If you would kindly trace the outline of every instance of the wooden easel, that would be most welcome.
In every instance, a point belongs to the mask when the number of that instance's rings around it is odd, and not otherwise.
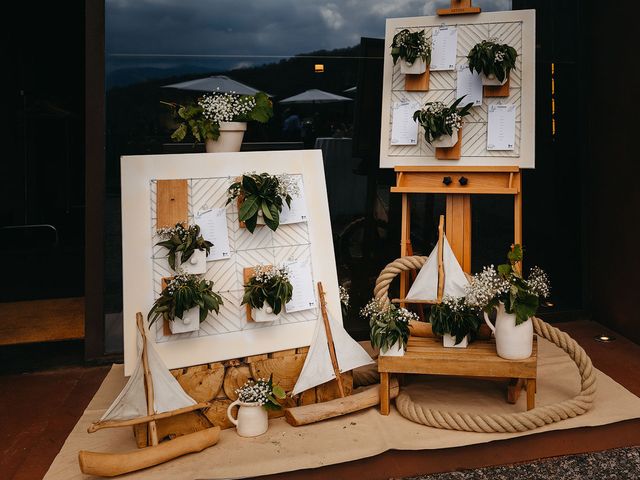
[[[401,246],[400,256],[414,255],[410,237],[411,226],[410,217],[410,194],[446,194],[446,236],[457,259],[466,273],[471,273],[471,194],[491,194],[512,195],[514,199],[514,243],[522,243],[522,207],[521,174],[518,166],[489,166],[485,167],[467,166],[398,166],[394,169],[396,173],[396,186],[391,187],[391,193],[402,193]],[[405,298],[409,288],[409,279],[408,272],[403,272],[400,276],[400,297]]]

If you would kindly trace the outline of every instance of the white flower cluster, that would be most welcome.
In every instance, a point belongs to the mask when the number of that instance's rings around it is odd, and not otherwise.
[[[350,306],[349,305],[350,300],[350,296],[346,288],[341,285],[339,286],[339,290],[340,302],[346,307]]]
[[[167,285],[166,290],[169,296],[173,296],[177,290],[193,282],[197,277],[197,275],[189,274],[185,273],[181,273],[176,275],[171,279]]]
[[[465,297],[461,297],[443,296],[442,303],[448,307],[452,312],[460,312],[464,311],[467,307],[466,301]]]
[[[271,280],[275,278],[279,278],[285,281],[289,281],[289,269],[285,266],[277,267],[270,265],[256,265],[254,268],[254,277],[257,282],[264,285],[270,283]]]
[[[276,175],[278,182],[278,188],[277,192],[279,196],[283,198],[288,195],[292,197],[298,197],[300,193],[299,184],[297,180],[292,176],[288,174],[283,173]]]
[[[272,393],[272,392],[269,386],[269,382],[265,379],[261,378],[256,381],[248,380],[241,388],[234,390],[238,395],[238,399],[243,402],[248,403],[257,402],[261,407],[269,402],[269,397]]]
[[[453,129],[460,129],[462,125],[462,117],[456,112],[452,112],[445,117],[445,124],[449,126]]]
[[[493,265],[483,268],[482,272],[474,275],[466,289],[465,301],[468,306],[480,308],[484,308],[491,300],[497,296],[508,292],[510,288],[510,284],[508,280],[501,277],[498,273]]]
[[[253,96],[245,95],[241,95],[234,93],[224,93],[214,92],[214,93],[206,95],[198,99],[198,104],[203,110],[203,114],[205,118],[215,123],[235,121],[253,110],[256,105],[256,101]]]
[[[395,44],[398,48],[402,47],[409,48],[416,48],[418,52],[418,58],[427,54],[431,51],[431,38],[427,38],[424,34],[418,36],[417,41],[417,45],[414,45],[410,39],[412,34],[409,30],[406,29],[398,33],[398,34],[395,38]]]
[[[503,51],[499,50],[495,52],[495,56],[494,61],[497,63],[503,62],[505,55],[505,54]]]
[[[526,281],[527,286],[531,292],[542,298],[547,298],[550,294],[550,282],[548,277],[546,273],[542,269],[535,265],[530,271],[529,277]]]
[[[418,318],[416,314],[404,308],[400,308],[396,307],[392,304],[385,306],[384,303],[374,298],[372,299],[361,309],[360,314],[363,317],[377,320],[386,323],[393,318],[396,322],[408,323],[411,320],[417,320]]]
[[[196,226],[195,225],[185,228],[181,223],[177,223],[175,227],[163,227],[157,230],[158,235],[163,238],[170,238],[176,235],[183,241],[185,240],[188,234],[195,235]]]
[[[442,113],[447,107],[444,103],[438,101],[434,102],[429,102],[425,104],[425,112],[434,116],[438,116],[442,114]]]
[[[405,308],[397,308],[392,310],[395,315],[395,320],[398,322],[409,323],[410,320],[418,320],[417,314],[411,312]]]

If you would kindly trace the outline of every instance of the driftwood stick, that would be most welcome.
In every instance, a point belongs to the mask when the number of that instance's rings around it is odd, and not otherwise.
[[[298,426],[305,425],[332,418],[354,412],[378,405],[380,401],[379,384],[375,384],[357,389],[350,395],[344,398],[340,398],[330,401],[285,409],[285,418],[288,423],[293,426]],[[399,387],[398,380],[394,378],[390,381],[390,398],[395,398],[399,392]]]
[[[153,380],[148,361],[147,340],[142,313],[138,312],[136,315],[137,326],[141,334],[143,342],[142,359],[144,371],[145,386],[147,405],[147,411],[149,417],[155,415],[154,402]],[[158,445],[158,441],[157,428],[155,420],[151,420],[148,425],[149,444],[154,446]]]
[[[443,257],[444,227],[444,217],[445,216],[441,215],[439,220],[438,235],[438,249],[437,253],[438,267],[438,276],[437,299],[437,304],[441,303],[443,296],[444,288],[445,274],[443,262]]]
[[[325,293],[321,281],[317,285],[318,289],[321,309],[328,345],[330,356],[336,379],[340,395],[343,399],[346,396],[344,386],[339,367],[332,334],[327,312],[326,307]]]

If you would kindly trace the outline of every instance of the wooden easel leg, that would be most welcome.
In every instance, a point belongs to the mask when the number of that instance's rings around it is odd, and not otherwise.
[[[410,237],[410,199],[408,194],[402,194],[402,212],[401,235],[401,250],[400,255],[403,256],[409,255],[409,251],[411,250]],[[400,273],[400,298],[405,298],[409,289],[409,276],[407,271]],[[400,305],[403,307],[405,306],[402,302]]]
[[[536,383],[536,379],[527,379],[527,410],[531,410],[535,408]]]
[[[389,377],[389,373],[385,372],[380,372],[380,411],[382,415],[389,415],[390,411],[390,398]]]
[[[452,194],[446,196],[446,236],[455,255],[463,269],[467,273],[471,273],[471,199],[470,195]]]

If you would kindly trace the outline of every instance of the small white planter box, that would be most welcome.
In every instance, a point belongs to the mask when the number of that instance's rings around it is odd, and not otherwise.
[[[229,152],[238,152],[240,151],[244,135],[247,128],[247,122],[220,122],[220,135],[217,141],[207,139],[205,143],[206,153]]]
[[[400,68],[401,74],[406,74],[417,75],[425,73],[427,68],[426,63],[422,57],[418,57],[414,63],[410,64],[405,61],[407,60],[401,59],[400,62]]]
[[[181,254],[183,252],[176,252],[176,265],[178,270],[182,270],[186,273],[193,274],[202,274],[206,273],[207,268],[206,261],[206,251],[196,249],[188,260],[184,263],[182,263]]]
[[[456,337],[449,334],[443,334],[443,346],[449,348],[466,348],[469,343],[469,335],[466,335],[460,343],[456,344]]]
[[[454,129],[452,135],[442,135],[433,140],[430,144],[435,148],[450,148],[456,145],[458,141],[458,130]]]
[[[481,73],[480,76],[482,81],[482,85],[485,86],[500,86],[505,84],[509,78],[509,75],[506,76],[503,81],[499,81],[494,74],[487,76],[483,73]]]
[[[263,307],[259,309],[251,308],[251,316],[253,321],[261,323],[264,322],[272,322],[280,318],[280,314],[276,315],[273,312],[272,308],[265,303]]]
[[[199,307],[194,307],[184,312],[182,319],[176,317],[174,320],[169,322],[169,326],[172,334],[174,334],[191,332],[199,330],[200,326],[199,317]]]
[[[387,350],[382,350],[380,351],[380,355],[385,356],[404,356],[405,352],[404,347],[402,347],[400,342],[396,342]]]

